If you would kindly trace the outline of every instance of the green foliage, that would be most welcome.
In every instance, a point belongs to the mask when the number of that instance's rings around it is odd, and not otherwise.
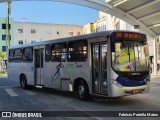
[[[7,53],[2,53],[4,52],[0,51],[0,59],[4,60],[5,59],[7,58]]]

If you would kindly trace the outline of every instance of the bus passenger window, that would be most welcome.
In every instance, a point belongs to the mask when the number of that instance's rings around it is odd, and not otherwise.
[[[51,46],[50,45],[46,45],[45,48],[45,61],[48,62],[51,60]]]
[[[22,59],[22,49],[15,49],[14,52],[14,61],[21,61]]]
[[[87,41],[84,40],[82,41],[83,40],[74,42],[72,41],[68,43],[68,51],[69,49],[68,54],[68,61],[73,62],[71,61],[75,62],[73,61],[78,62],[82,62],[87,60]]]
[[[51,47],[51,57],[52,55],[51,60],[54,62],[65,62],[67,58],[67,44],[65,43],[59,43],[57,44],[53,44]]]
[[[29,62],[33,61],[33,48],[24,48],[23,53],[23,61],[31,61]]]

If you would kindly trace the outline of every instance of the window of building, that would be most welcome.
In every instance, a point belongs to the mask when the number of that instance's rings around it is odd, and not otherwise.
[[[80,32],[77,32],[77,36],[80,36]]]
[[[19,40],[19,44],[23,44],[23,40]]]
[[[57,43],[59,44],[54,44],[51,46],[51,50],[52,58],[51,56],[52,61],[57,62],[62,61],[60,62],[65,62],[67,58],[67,44],[65,43]]]
[[[7,46],[2,46],[2,52],[6,52],[7,50]]]
[[[73,32],[71,32],[73,31],[69,32],[69,36],[73,36]]]
[[[87,41],[85,40],[81,41],[79,41],[73,42],[73,41],[68,43],[68,61],[73,62],[71,61],[82,62],[87,60]]]
[[[14,60],[22,60],[22,49],[15,49],[14,52]]]
[[[2,25],[2,29],[6,29],[6,24],[3,23]]]
[[[48,62],[51,60],[51,45],[46,45],[45,48],[45,61]]]
[[[2,35],[2,40],[8,40],[8,35]],[[11,40],[11,34],[10,36],[10,42]]]
[[[2,40],[6,40],[6,35],[2,35]]]
[[[23,33],[23,29],[18,29],[18,31],[19,33]]]
[[[31,34],[35,34],[36,32],[36,30],[35,29],[31,29]]]
[[[23,61],[33,61],[33,48],[24,48],[23,53]]]
[[[8,25],[7,27],[8,24],[3,23],[2,25],[2,29],[7,29]],[[11,25],[9,23],[9,29],[11,29]]]
[[[57,33],[58,36],[60,34],[58,30]]]

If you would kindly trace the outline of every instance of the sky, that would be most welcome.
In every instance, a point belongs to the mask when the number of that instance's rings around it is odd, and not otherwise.
[[[77,5],[70,4],[66,3],[55,2],[47,1],[24,1],[20,1],[16,2],[12,2],[11,7],[11,18],[14,18],[14,21],[21,22],[25,21],[21,18],[26,18],[25,22],[31,22],[44,23],[63,24],[69,24],[78,25],[82,26],[91,22],[93,22],[97,20],[98,18],[98,11],[93,9]],[[0,17],[7,17],[7,4],[5,3],[0,3]]]

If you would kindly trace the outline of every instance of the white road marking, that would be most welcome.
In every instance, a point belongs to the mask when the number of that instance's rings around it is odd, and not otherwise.
[[[16,93],[11,89],[5,89],[5,90],[11,97],[20,96]]]

